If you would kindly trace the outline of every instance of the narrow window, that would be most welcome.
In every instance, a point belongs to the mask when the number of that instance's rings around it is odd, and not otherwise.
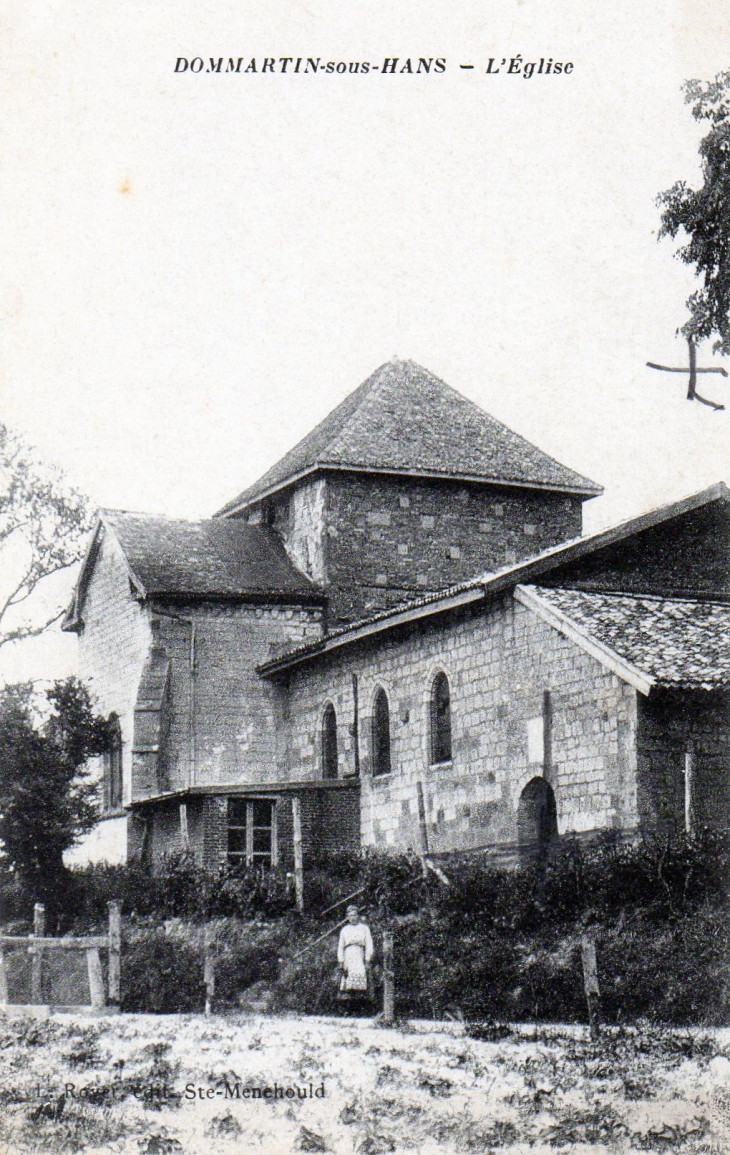
[[[230,867],[245,865],[268,868],[276,863],[276,838],[275,803],[268,799],[252,799],[228,798],[227,859]]]
[[[375,694],[372,727],[373,767],[373,775],[382,775],[391,773],[391,760],[389,710],[388,700],[385,691],[380,687]]]
[[[103,805],[105,810],[110,811],[119,809],[123,803],[122,752],[123,748],[121,730],[119,719],[116,714],[112,714],[109,719],[110,733],[110,746],[104,756],[103,775],[104,779],[103,783],[104,793]]]
[[[321,738],[322,748],[322,774],[324,778],[332,779],[337,778],[338,769],[337,728],[335,708],[332,704],[328,703],[323,714]]]
[[[452,755],[451,726],[450,693],[448,678],[444,672],[440,671],[434,679],[431,690],[430,712],[431,732],[431,764],[438,764],[451,761]]]

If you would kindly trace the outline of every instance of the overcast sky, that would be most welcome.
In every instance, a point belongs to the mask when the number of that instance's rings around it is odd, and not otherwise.
[[[558,459],[606,486],[606,496],[587,505],[587,528],[595,528],[729,476],[730,411],[718,414],[683,399],[685,380],[647,370],[646,360],[683,364],[687,347],[675,336],[693,280],[667,240],[658,244],[656,194],[680,178],[697,182],[698,127],[683,102],[680,83],[730,67],[729,21],[717,3],[469,0],[460,4],[312,1],[130,3],[5,0],[0,31],[3,114],[0,198],[4,256],[0,270],[2,416],[100,505],[193,517],[209,515],[264,471],[381,363],[395,354],[415,359]],[[348,62],[443,56],[447,68],[441,75],[174,74],[176,57],[235,58],[298,56]],[[487,62],[517,55],[573,62],[570,76],[486,75]],[[42,651],[53,674],[74,660],[67,640]],[[730,405],[730,385],[711,376],[703,388]],[[9,676],[27,673],[29,661],[17,659]]]

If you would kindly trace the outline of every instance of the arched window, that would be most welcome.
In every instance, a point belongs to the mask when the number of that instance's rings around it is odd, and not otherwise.
[[[376,693],[374,701],[372,724],[372,742],[373,772],[374,776],[387,774],[391,772],[390,730],[388,698],[383,688],[379,687]]]
[[[123,796],[122,757],[122,737],[119,719],[116,714],[111,714],[109,720],[110,745],[104,756],[104,810],[116,810],[122,806]]]
[[[435,677],[431,688],[430,711],[430,744],[431,764],[437,764],[451,761],[452,755],[450,693],[448,678],[444,672],[440,671]]]
[[[328,703],[325,708],[322,721],[321,740],[322,776],[329,779],[337,778],[338,769],[337,727],[335,710],[332,704]]]

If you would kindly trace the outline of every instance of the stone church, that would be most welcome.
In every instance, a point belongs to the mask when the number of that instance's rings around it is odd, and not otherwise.
[[[583,503],[601,493],[601,487],[553,460],[414,362],[395,360],[381,367],[261,478],[206,521],[190,522],[119,511],[101,513],[63,626],[79,636],[79,672],[114,725],[114,745],[103,761],[103,805],[98,826],[79,852],[87,859],[159,861],[163,854],[188,848],[204,866],[290,864],[295,813],[306,856],[364,847],[434,854],[468,850],[500,855],[569,835],[674,831],[727,823],[730,816],[730,492],[723,484],[595,535],[581,536]]]

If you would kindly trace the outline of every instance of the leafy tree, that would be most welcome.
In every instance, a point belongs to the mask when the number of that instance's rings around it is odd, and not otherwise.
[[[98,818],[97,787],[85,767],[86,760],[107,750],[110,742],[109,723],[94,712],[88,691],[78,680],[71,678],[54,684],[45,694],[50,711],[44,720],[39,720],[30,683],[7,687],[0,695],[0,840],[5,864],[17,877],[27,895],[47,904],[51,912],[59,910],[69,881],[62,854],[92,828]]]
[[[0,646],[40,634],[61,616],[64,607],[54,603],[48,579],[75,564],[82,555],[84,538],[90,525],[89,508],[85,498],[66,484],[60,472],[41,464],[19,437],[0,424]],[[53,600],[40,609],[46,587]]]
[[[659,196],[658,203],[662,208],[660,236],[676,238],[681,229],[689,240],[676,253],[680,260],[694,267],[704,283],[688,297],[689,318],[680,330],[692,346],[715,335],[717,339],[713,348],[725,355],[730,353],[730,71],[718,74],[713,82],[691,80],[684,85],[685,102],[691,105],[694,119],[709,122],[710,128],[699,144],[704,184],[696,191],[681,180]]]

